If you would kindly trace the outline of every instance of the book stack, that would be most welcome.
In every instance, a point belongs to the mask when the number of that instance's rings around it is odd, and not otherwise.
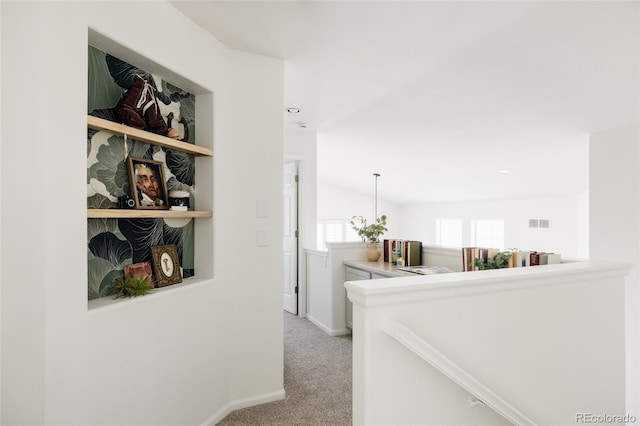
[[[509,267],[525,267],[530,266],[530,258],[531,252],[527,251],[511,250],[511,254],[510,263]]]
[[[533,251],[511,250],[507,250],[502,253],[510,253],[508,267],[525,267],[552,264],[557,264],[561,263],[561,254]],[[473,271],[478,269],[475,265],[477,259],[482,259],[486,265],[488,259],[493,258],[500,250],[491,248],[473,247],[463,247],[462,251],[463,271]]]
[[[463,271],[473,271],[478,269],[475,264],[476,259],[482,259],[485,264],[489,258],[493,258],[501,250],[493,248],[473,247],[462,247],[463,267]]]
[[[422,265],[422,243],[418,241],[395,239],[385,239],[383,242],[383,258],[384,262],[389,262],[395,264],[395,260],[398,258],[404,259],[404,266],[418,266]]]
[[[530,252],[530,265],[533,266],[543,265],[550,264],[557,264],[561,263],[561,258],[560,254],[541,252]]]
[[[411,240],[403,242],[405,265],[408,266],[418,266],[422,265],[422,243],[419,241],[409,241]]]
[[[561,254],[533,251],[527,251],[511,250],[512,257],[511,260],[510,267],[520,267],[535,266],[549,264],[557,264],[561,263]],[[511,266],[512,262],[514,266]]]

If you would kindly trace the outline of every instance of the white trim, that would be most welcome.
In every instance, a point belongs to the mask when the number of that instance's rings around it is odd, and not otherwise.
[[[312,315],[307,314],[307,319],[312,323],[325,332],[331,336],[335,337],[338,336],[351,334],[351,330],[347,328],[335,330],[331,329],[316,319]]]
[[[253,397],[241,399],[229,402],[200,425],[203,426],[214,426],[232,412],[240,409],[263,404],[280,400],[283,400],[286,396],[284,388],[281,390]]]
[[[410,350],[479,400],[479,403],[484,403],[511,422],[516,425],[533,425],[537,424],[459,366],[403,324],[396,321],[390,320],[381,326],[382,331],[395,339]]]
[[[328,257],[328,253],[329,254],[327,250],[309,249],[304,249],[306,253],[313,255],[325,257]]]
[[[300,181],[300,161],[284,159],[283,167],[293,164],[294,172],[294,184],[295,188],[294,195],[290,198],[295,199],[295,206],[289,205],[287,213],[286,202],[283,211],[283,218],[291,214],[294,209],[294,218],[289,221],[295,221],[295,228],[294,232],[295,244],[295,262],[295,281],[294,296],[283,294],[283,309],[288,312],[296,315],[300,315],[301,306],[301,300],[305,300],[303,308],[306,313],[306,288],[303,279],[303,274],[306,275],[306,258],[301,257],[303,254],[302,247],[304,243],[304,238],[303,225],[301,221],[301,194],[303,185]],[[291,305],[291,299],[295,299],[295,310]],[[284,252],[285,238],[282,234]],[[283,185],[283,195],[286,191],[285,186]],[[285,277],[290,277],[285,270]],[[285,172],[283,172],[283,181],[284,177]],[[291,269],[291,263],[288,268]]]
[[[366,244],[361,241],[357,241],[359,242],[326,242],[325,245],[327,246],[328,250],[332,250],[353,249],[366,248]]]
[[[352,302],[365,306],[377,306],[404,303],[412,303],[417,301],[515,290],[525,288],[567,284],[588,279],[628,275],[630,264],[607,262],[588,261],[528,267],[428,275],[413,277],[396,278],[389,280],[349,281],[345,283],[348,297]]]
[[[305,204],[305,193],[306,177],[305,162],[304,158],[290,158],[285,155],[285,161],[295,161],[297,165],[298,181],[297,195],[298,233],[298,302],[298,316],[302,318],[306,317],[308,307],[307,274],[307,259],[303,248],[314,235],[306,235],[307,223],[307,215],[304,208]]]
[[[313,161],[304,155],[285,153],[284,158],[284,163],[292,161],[296,162],[298,168],[297,172],[299,177],[298,186],[298,230],[299,234],[298,243],[298,317],[305,318],[307,314],[308,304],[307,261],[305,254],[305,247],[309,245],[309,242],[315,240],[316,230],[315,225],[310,235],[307,235],[309,225],[316,222],[318,218],[309,219],[310,214],[305,207],[307,203],[307,198],[315,197],[316,193],[309,188],[305,189],[307,177],[307,169]],[[317,246],[317,243],[311,245]],[[309,190],[309,194],[305,193]]]

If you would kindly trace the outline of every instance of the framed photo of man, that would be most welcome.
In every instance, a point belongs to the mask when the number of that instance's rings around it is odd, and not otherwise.
[[[131,197],[135,202],[135,209],[168,209],[169,207],[166,184],[164,176],[164,168],[162,162],[128,156],[128,172],[131,195]]]

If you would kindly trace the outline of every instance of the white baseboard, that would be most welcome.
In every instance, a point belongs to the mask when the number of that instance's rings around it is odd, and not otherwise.
[[[284,389],[278,391],[253,397],[232,401],[220,409],[203,423],[201,426],[214,426],[232,412],[240,409],[276,401],[284,399],[286,395]]]
[[[331,329],[316,319],[312,316],[308,314],[307,315],[307,319],[315,325],[324,331],[331,336],[339,336],[344,335],[351,334],[351,330],[347,328],[340,329],[336,330]]]

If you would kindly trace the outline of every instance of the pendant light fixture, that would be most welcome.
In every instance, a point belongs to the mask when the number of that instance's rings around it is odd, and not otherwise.
[[[377,208],[378,199],[377,201],[378,183],[378,179],[381,175],[378,173],[373,173],[375,181],[374,198],[375,203],[374,208],[374,224],[378,217]]]

